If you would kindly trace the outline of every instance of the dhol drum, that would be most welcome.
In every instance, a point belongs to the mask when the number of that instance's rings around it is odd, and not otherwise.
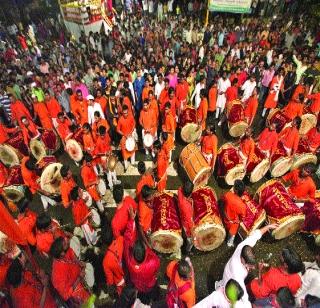
[[[276,180],[270,180],[262,185],[257,191],[258,200],[260,205],[265,209],[269,223],[277,223],[279,226],[274,230],[273,230],[272,234],[275,239],[282,239],[289,236],[295,232],[301,229],[305,219],[305,216],[302,212],[293,201],[291,197],[287,191],[285,187],[280,181]]]
[[[181,113],[179,120],[179,125],[181,128],[181,138],[184,142],[188,143],[192,143],[197,141],[201,137],[202,131],[201,127],[197,123],[197,118],[196,111],[195,109],[191,107],[186,107]]]
[[[83,150],[81,144],[79,143],[74,139],[68,139],[66,142],[66,152],[69,154],[70,158],[77,162],[80,162],[83,158]]]
[[[250,176],[250,182],[253,183],[257,182],[263,178],[268,171],[269,169],[269,160],[263,152],[259,149],[257,145],[255,145],[253,160],[251,162],[247,164],[246,173],[251,175]]]
[[[307,139],[305,138],[300,138],[300,139],[297,151],[295,155],[294,156],[293,163],[291,167],[291,170],[298,168],[303,165],[306,164],[310,163],[315,164],[317,163],[317,157],[311,150]]]
[[[28,155],[28,149],[24,141],[23,135],[21,131],[19,131],[12,134],[10,134],[10,138],[6,141],[7,144],[11,146],[17,150],[23,155],[25,156]]]
[[[131,152],[135,150],[136,144],[135,140],[133,136],[130,136],[126,138],[125,143],[125,147],[127,151]]]
[[[153,135],[149,133],[145,133],[143,137],[143,143],[146,148],[148,148],[152,147],[154,140],[153,136],[151,136]]]
[[[61,142],[60,139],[54,131],[50,131],[46,130],[41,133],[40,139],[36,138],[32,139],[30,142],[29,146],[33,156],[39,161],[40,160],[47,155],[51,155],[57,151],[60,147]]]
[[[21,251],[19,248],[7,235],[0,231],[0,253],[5,254],[6,254],[7,257],[11,259],[15,259],[21,252]]]
[[[39,168],[43,169],[42,170],[40,181],[40,185],[41,189],[53,195],[59,195],[61,194],[60,187],[61,180],[62,178],[60,172],[62,165],[61,163],[57,163],[55,157],[51,156],[48,156],[43,159],[40,164]]]
[[[282,131],[285,127],[291,123],[291,121],[288,117],[284,115],[280,109],[276,108],[271,110],[267,118],[267,125],[269,125],[275,123],[276,125],[276,130],[278,133]]]
[[[241,197],[242,201],[246,204],[246,215],[242,222],[240,223],[240,227],[239,232],[243,238],[248,236],[251,232],[259,228],[265,220],[266,218],[266,213],[262,206],[253,199],[248,192],[245,191],[243,195]]]
[[[13,166],[15,167],[11,167],[8,171],[8,177],[5,184],[3,188],[5,195],[8,200],[13,202],[16,203],[20,201],[25,195],[25,188],[23,178],[21,172],[21,167],[19,166]]]
[[[192,193],[191,197],[193,201],[193,205],[194,215],[193,213],[194,226],[193,231],[194,245],[198,250],[205,251],[209,251],[214,249],[220,246],[223,242],[225,238],[226,234],[219,212],[217,202],[217,198],[215,192],[211,188],[207,187],[202,187],[197,189]]]
[[[305,106],[304,109],[304,113],[301,117],[302,122],[300,127],[299,132],[300,135],[304,135],[307,134],[310,129],[314,128],[317,124],[317,116],[311,112],[311,111],[309,106]]]
[[[217,157],[217,173],[218,177],[224,177],[225,181],[228,185],[233,185],[235,180],[239,179],[242,180],[246,173],[245,166],[239,154],[238,149],[234,145],[230,143],[226,143],[219,149]]]
[[[293,162],[293,158],[288,156],[286,151],[282,143],[278,142],[277,148],[275,152],[271,157],[271,165],[270,170],[272,178],[273,177],[279,177],[283,175],[288,172],[291,167]]]
[[[0,146],[0,159],[3,164],[8,167],[10,167],[21,164],[20,163],[21,155],[16,149],[11,146],[7,144],[3,144],[1,145]]]
[[[0,187],[3,187],[6,183],[8,176],[8,170],[6,166],[1,162],[0,163],[0,175],[1,173],[0,180]]]
[[[173,253],[178,251],[183,244],[183,240],[181,236],[181,227],[178,213],[177,202],[176,198],[172,195],[168,193],[161,193],[153,198],[153,217],[151,225],[152,233],[150,237],[151,242],[153,249],[161,253]]]
[[[206,185],[211,175],[211,168],[202,154],[200,150],[194,143],[191,143],[185,147],[181,152],[180,157],[180,164],[185,170],[188,176],[193,183],[195,187],[200,186]]]
[[[314,202],[305,202],[303,208],[302,206],[302,210],[305,215],[305,219],[304,224],[301,231],[305,232],[310,233],[316,236],[320,236],[320,191],[316,191],[316,198]]]
[[[248,126],[248,124],[245,120],[244,111],[244,109],[240,100],[235,100],[229,104],[232,106],[227,110],[227,116],[230,136],[234,137],[238,137],[244,134],[244,133]]]

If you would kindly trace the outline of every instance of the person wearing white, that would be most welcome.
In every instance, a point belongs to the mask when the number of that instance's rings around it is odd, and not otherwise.
[[[242,102],[246,102],[251,96],[256,86],[256,82],[255,77],[254,75],[251,75],[249,79],[245,81],[241,88],[244,92],[241,100]]]
[[[165,84],[163,80],[163,76],[162,74],[158,74],[157,83],[156,81],[155,88],[155,93],[154,93],[157,100],[159,99],[161,93],[165,86]]]
[[[227,263],[225,267],[222,280],[216,282],[216,289],[217,291],[220,287],[224,287],[230,279],[236,280],[240,285],[244,292],[244,294],[240,301],[241,307],[251,307],[248,294],[246,290],[245,282],[244,281],[248,274],[250,270],[255,268],[255,266],[249,263],[254,263],[255,259],[252,249],[256,244],[259,239],[268,231],[276,228],[277,225],[272,224],[264,227],[259,230],[254,231],[243,241],[237,246],[232,256]],[[247,263],[244,258],[245,253],[248,257],[247,256]],[[248,263],[249,259],[254,262]]]
[[[99,111],[101,118],[105,118],[100,104],[96,102],[94,102],[94,98],[92,95],[88,95],[87,97],[88,103],[88,122],[91,126],[93,124],[95,119],[94,118],[94,113],[97,111]]]
[[[200,79],[199,83],[197,83],[194,91],[191,97],[191,102],[192,102],[194,98],[195,106],[195,107],[197,110],[199,106],[201,101],[200,92],[203,88],[204,90],[206,86],[206,81],[205,77],[202,76]]]
[[[318,296],[319,298],[320,292],[320,250],[314,259],[317,259],[313,262],[304,262],[305,268],[305,272],[302,276],[302,285],[296,294],[296,302],[299,307],[301,305],[301,301],[304,299],[307,294],[314,296]]]
[[[227,76],[226,72],[223,72],[222,77],[219,78],[217,86],[218,92],[217,103],[216,116],[216,120],[219,116],[219,114],[222,114],[224,110],[226,102],[226,98],[225,93],[227,89],[231,86],[231,83]]]

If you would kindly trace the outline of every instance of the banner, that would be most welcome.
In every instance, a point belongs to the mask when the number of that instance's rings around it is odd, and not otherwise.
[[[241,13],[250,13],[251,11],[251,6],[252,0],[209,0],[209,11],[220,12]]]

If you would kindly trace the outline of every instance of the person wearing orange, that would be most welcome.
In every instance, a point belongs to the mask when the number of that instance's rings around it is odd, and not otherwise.
[[[164,119],[162,127],[162,132],[167,133],[168,137],[166,142],[166,146],[168,153],[169,158],[169,162],[171,161],[172,151],[174,148],[175,133],[176,127],[176,123],[173,115],[171,111],[171,107],[170,103],[166,103],[165,106],[164,115]]]
[[[101,115],[99,111],[95,111],[94,114],[94,121],[92,124],[92,132],[94,140],[96,141],[97,137],[97,133],[98,134],[100,133],[98,131],[101,126],[105,127],[107,135],[108,133],[110,128],[109,124],[107,120],[101,117]],[[110,139],[109,135],[108,136]]]
[[[191,262],[188,256],[187,258],[179,261],[171,261],[168,265],[166,270],[166,274],[170,281],[168,286],[167,295],[167,303],[170,307],[174,307],[175,304],[178,307],[185,307],[190,308],[194,306],[196,301],[195,284],[194,270]]]
[[[306,135],[306,139],[309,145],[309,148],[312,153],[317,153],[318,150],[319,152],[320,142],[320,123],[318,123],[316,127],[312,128]]]
[[[83,128],[82,126],[83,132],[83,137],[82,135],[83,144],[83,150],[90,154],[93,152],[95,145],[94,141],[91,126],[88,124],[90,123],[84,123]]]
[[[163,147],[159,141],[154,142],[154,150],[156,155],[157,181],[157,188],[160,193],[166,189],[167,177],[167,173],[169,166],[169,156],[167,152]]]
[[[178,83],[175,90],[175,94],[177,99],[180,112],[186,108],[187,103],[187,99],[189,91],[189,85],[185,78],[184,74],[179,74]]]
[[[299,99],[299,95],[301,95],[305,96],[307,94],[306,91],[306,87],[304,83],[304,78],[301,78],[300,82],[299,83],[296,87],[292,95],[291,99],[294,100],[298,101]]]
[[[208,126],[205,132],[205,134],[201,139],[201,151],[203,155],[212,169],[213,170],[214,168],[217,155],[217,151],[218,141],[217,137],[215,134],[215,130],[214,126]]]
[[[137,209],[137,204],[132,197],[128,196],[124,197],[124,190],[122,186],[120,185],[115,185],[112,193],[115,201],[117,205],[116,211],[113,217],[111,222],[111,226],[113,233],[114,237],[117,238],[122,235],[123,236],[127,225],[130,218],[129,212],[129,208],[132,208],[135,212]]]
[[[178,101],[175,95],[174,89],[173,88],[169,88],[169,98],[166,103],[168,102],[170,103],[172,115],[173,115],[176,120],[176,115],[180,115],[181,111]],[[165,104],[160,106],[160,111],[163,112],[164,112],[165,106]]]
[[[145,135],[147,134],[151,134],[153,141],[156,140],[157,134],[157,116],[154,109],[150,108],[150,104],[148,99],[143,100],[143,108],[140,112],[139,121],[139,123],[142,127],[142,139],[144,142]],[[147,157],[149,155],[149,151],[150,149],[153,157],[155,155],[154,154],[152,150],[152,147],[146,147],[145,143],[143,142],[144,146]]]
[[[258,144],[259,149],[262,151],[269,157],[276,151],[278,143],[278,138],[279,140],[278,134],[276,131],[276,124],[274,123],[272,124],[271,124],[263,130],[257,138]]]
[[[35,113],[39,119],[42,127],[43,128],[47,130],[52,130],[53,128],[52,120],[51,120],[49,112],[47,108],[46,103],[42,102],[39,102],[37,96],[32,94],[34,113],[35,111]]]
[[[2,123],[0,121],[0,144],[2,144],[6,142],[9,138],[9,134],[14,133],[20,130],[20,128],[19,127],[15,127],[11,128],[6,126]]]
[[[122,136],[121,143],[121,149],[122,155],[124,162],[125,171],[127,170],[129,166],[128,160],[130,157],[131,165],[135,165],[135,147],[132,151],[128,151],[126,147],[126,140],[130,137],[136,139],[135,122],[135,118],[131,115],[129,115],[128,108],[127,106],[123,106],[122,114],[119,119],[117,126],[117,132]]]
[[[299,140],[300,140],[299,131],[300,126],[302,121],[300,117],[297,117],[293,119],[291,126],[284,128],[279,134],[279,142],[281,142],[286,150],[287,154],[287,155],[291,156],[295,154],[298,148]]]
[[[76,92],[76,98],[75,98],[72,110],[72,112],[76,118],[77,123],[81,125],[88,122],[88,101],[82,97],[84,96],[79,88]]]
[[[153,217],[153,213],[152,202],[155,190],[154,190],[153,186],[145,185],[143,185],[141,189],[141,193],[139,194],[138,201],[138,215],[139,225],[142,230],[146,235],[150,235],[151,233],[151,225]]]
[[[70,193],[72,189],[76,186],[76,183],[72,175],[72,173],[69,167],[65,165],[63,165],[60,170],[61,179],[60,186],[61,195],[62,203],[65,208],[68,208],[71,204],[70,197]]]
[[[298,100],[290,100],[288,104],[284,107],[282,111],[284,115],[290,119],[291,121],[296,117],[300,117],[303,115],[304,107],[304,102],[305,98],[303,94],[300,94],[298,98]]]
[[[276,108],[278,103],[279,98],[279,94],[283,91],[284,83],[284,69],[280,68],[278,73],[272,80],[270,86],[270,90],[266,100],[264,104],[264,108],[262,113],[262,117],[264,117],[268,109]]]
[[[234,247],[234,240],[239,228],[241,220],[245,217],[246,213],[246,204],[242,201],[241,197],[245,190],[245,184],[240,180],[236,180],[234,183],[233,191],[229,191],[224,194],[222,198],[224,205],[224,219],[225,225],[228,231],[229,237],[227,244],[228,247]]]
[[[152,88],[149,84],[149,80],[147,79],[146,78],[142,92],[142,102],[144,102],[146,98],[147,100],[149,96],[149,91],[153,89]]]
[[[11,110],[11,117],[12,121],[16,124],[20,124],[18,125],[21,126],[21,118],[24,117],[32,121],[32,117],[29,111],[26,107],[20,100],[16,100],[14,96],[12,94],[8,94],[8,96],[11,102],[10,108]]]
[[[138,171],[141,177],[138,182],[136,186],[136,195],[138,199],[139,199],[142,187],[145,185],[147,185],[151,187],[154,187],[155,185],[154,179],[152,173],[146,170],[146,166],[144,162],[142,161],[141,160],[138,164]]]
[[[72,124],[72,123],[69,118],[67,118],[63,112],[59,112],[57,115],[56,125],[56,129],[61,139],[64,143],[71,137],[72,137],[72,132],[70,128]]]
[[[104,256],[102,265],[103,265],[104,272],[106,280],[106,284],[109,286],[116,286],[118,295],[120,295],[125,285],[124,272],[122,265],[122,261],[124,245],[124,240],[123,236],[120,236],[114,239],[113,240],[110,227],[107,230],[107,237],[108,241],[107,243],[108,247]]]
[[[35,125],[32,121],[25,117],[22,117],[21,120],[21,127],[25,145],[26,145],[29,150],[29,144],[31,139],[37,138],[41,135],[37,125]]]
[[[226,93],[225,91],[226,101],[227,103],[232,101],[238,99],[238,79],[236,78],[231,82],[231,86],[227,88]]]
[[[311,201],[309,202],[314,202],[315,199],[316,185],[311,176],[312,174],[312,170],[310,166],[306,165],[299,169],[295,169],[283,176],[282,179],[287,183],[289,183],[288,191],[296,202],[298,202],[298,206],[300,207],[304,205],[304,202]]]
[[[125,104],[128,108],[129,115],[130,114],[134,116],[134,109],[132,103],[132,101],[130,97],[131,93],[130,94],[130,89],[123,88],[122,90],[121,88],[121,93],[122,97],[123,97],[121,106],[119,106],[118,111],[120,113],[122,112],[122,108]],[[151,89],[149,92],[152,91]]]
[[[83,165],[80,172],[83,183],[85,187],[85,188],[92,198],[96,203],[98,208],[101,212],[104,210],[102,199],[106,192],[106,187],[104,181],[98,177],[92,163],[93,159],[91,155],[85,152]]]
[[[178,189],[178,204],[180,215],[181,222],[187,238],[187,245],[186,249],[189,253],[190,252],[193,246],[192,238],[193,220],[193,206],[192,199],[190,198],[194,188],[194,186],[192,182],[188,180],[186,180],[183,184],[183,186]]]
[[[258,107],[258,97],[256,88],[254,88],[251,96],[250,96],[245,104],[244,113],[245,118],[250,127],[251,126],[255,118]]]
[[[209,90],[208,97],[208,110],[209,118],[212,116],[214,119],[214,114],[213,114],[216,110],[216,105],[218,92],[217,87],[217,82],[214,80],[211,85]]]
[[[50,96],[50,94],[48,90],[46,90],[45,93],[45,103],[49,113],[51,119],[55,127],[56,125],[56,120],[58,116],[59,113],[63,111],[62,110],[61,106],[57,100],[54,97]]]
[[[252,137],[252,131],[250,127],[249,126],[246,130],[245,134],[240,140],[239,151],[240,149],[239,153],[241,157],[245,162],[245,165],[248,165],[254,159],[255,155],[255,143],[253,138]]]
[[[197,118],[199,125],[201,125],[202,130],[203,132],[206,128],[206,122],[208,110],[208,101],[206,97],[206,91],[205,89],[201,89],[200,92],[200,96],[201,100],[199,106],[197,110]]]
[[[107,99],[106,97],[102,95],[102,91],[101,89],[97,89],[96,92],[95,102],[99,103],[103,112],[104,112],[105,115],[106,112],[107,103]]]
[[[154,92],[151,90],[150,89],[148,98],[149,102],[150,108],[153,109],[156,115],[157,121],[157,125],[158,127],[159,119],[159,108],[158,103],[154,95]]]
[[[160,93],[159,97],[158,101],[159,99],[159,106],[162,106],[169,100],[169,81],[166,77],[164,80],[164,87]],[[162,107],[160,107],[160,111],[162,111],[161,108]]]
[[[319,113],[320,109],[320,92],[316,92],[318,93],[314,93],[307,96],[307,98],[311,100],[311,103],[310,108],[311,112],[317,115]]]

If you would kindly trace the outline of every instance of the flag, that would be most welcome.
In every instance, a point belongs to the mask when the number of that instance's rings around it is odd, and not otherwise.
[[[0,203],[0,231],[7,235],[9,239],[10,239],[15,243],[21,245],[27,245],[27,241],[18,225],[13,218],[1,200]]]

